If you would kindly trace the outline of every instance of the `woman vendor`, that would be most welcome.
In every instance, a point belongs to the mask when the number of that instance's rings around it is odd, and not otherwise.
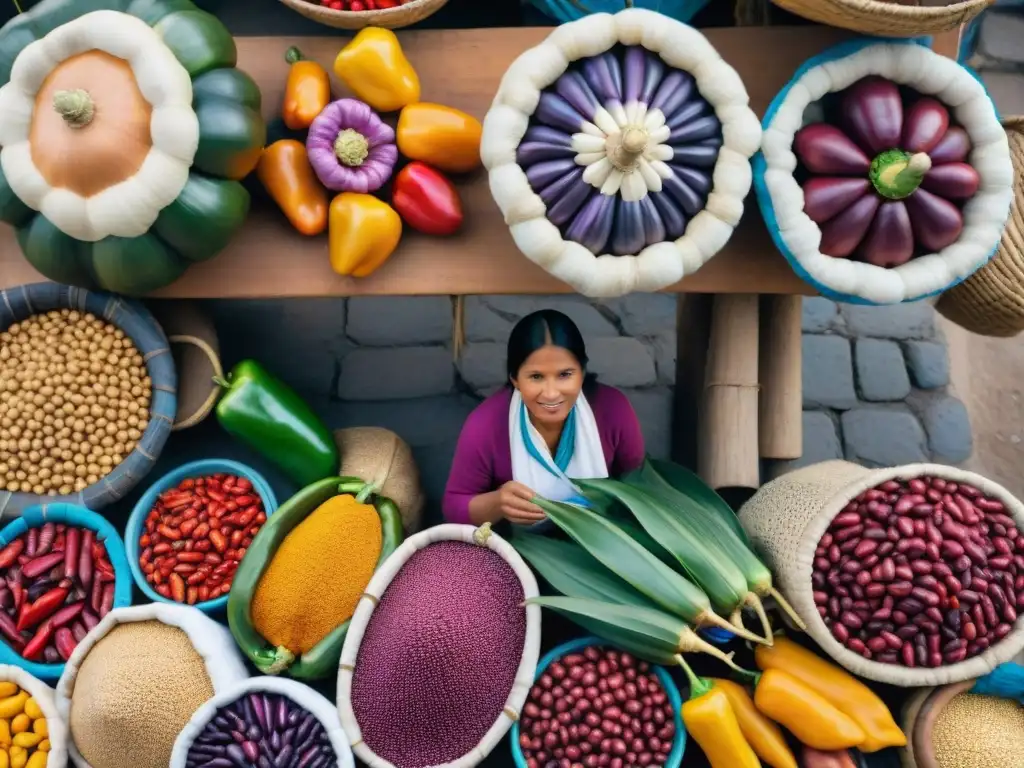
[[[471,413],[461,431],[444,497],[443,510],[448,522],[479,524],[504,520],[529,526],[545,519],[543,511],[530,500],[536,496],[559,501],[581,501],[570,478],[600,478],[620,475],[641,466],[646,452],[638,420],[624,393],[599,383],[585,371],[588,359],[582,334],[570,318],[556,310],[541,310],[522,318],[512,330],[507,347],[508,386],[484,401]]]

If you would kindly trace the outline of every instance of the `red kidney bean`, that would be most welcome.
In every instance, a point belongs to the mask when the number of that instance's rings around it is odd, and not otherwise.
[[[912,580],[914,576],[914,572],[907,563],[903,563],[896,565],[895,570],[896,577],[901,580]]]
[[[887,587],[888,594],[893,596],[901,598],[909,596],[912,592],[913,586],[910,581],[899,581],[890,583]]]

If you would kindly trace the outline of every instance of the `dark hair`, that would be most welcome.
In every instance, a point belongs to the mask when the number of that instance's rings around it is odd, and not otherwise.
[[[507,371],[509,380],[516,378],[521,367],[532,354],[544,346],[550,345],[565,349],[577,359],[585,376],[583,386],[588,387],[594,383],[596,377],[586,372],[588,361],[584,339],[576,324],[564,313],[551,309],[544,309],[532,313],[519,320],[509,335],[507,347]]]

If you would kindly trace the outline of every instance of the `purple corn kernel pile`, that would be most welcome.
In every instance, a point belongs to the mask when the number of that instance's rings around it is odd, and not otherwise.
[[[975,657],[1010,634],[1024,603],[1024,538],[1002,502],[967,484],[951,482],[937,477],[920,477],[906,481],[890,480],[857,496],[836,516],[817,546],[812,571],[813,597],[819,614],[837,641],[869,660],[912,667],[937,667]]]
[[[338,760],[325,728],[315,716],[286,696],[254,692],[245,695],[232,704],[219,710],[188,749],[186,768],[337,768]]]
[[[440,541],[413,554],[391,582],[375,609],[364,634],[352,680],[351,704],[365,743],[373,752],[399,768],[418,768],[452,762],[471,751],[500,717],[514,682],[525,644],[526,620],[523,588],[513,569],[501,556],[487,548],[456,541]]]

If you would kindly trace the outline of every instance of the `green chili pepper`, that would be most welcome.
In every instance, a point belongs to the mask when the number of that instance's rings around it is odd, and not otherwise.
[[[215,382],[226,390],[216,408],[218,421],[227,432],[275,464],[303,487],[339,472],[339,454],[331,433],[299,395],[253,360],[245,360],[238,363],[225,379],[215,378]]]
[[[260,579],[287,535],[321,505],[337,495],[350,494],[361,503],[371,503],[378,512],[382,529],[381,550],[375,570],[401,545],[404,535],[399,510],[392,500],[375,494],[375,487],[357,478],[345,477],[330,477],[305,487],[281,506],[268,519],[254,538],[234,576],[228,602],[227,613],[229,627],[239,646],[261,673],[272,675],[285,673],[296,679],[313,680],[337,675],[339,659],[351,620],[344,621],[307,652],[298,657],[286,648],[273,648],[256,630],[251,621],[251,603]]]

